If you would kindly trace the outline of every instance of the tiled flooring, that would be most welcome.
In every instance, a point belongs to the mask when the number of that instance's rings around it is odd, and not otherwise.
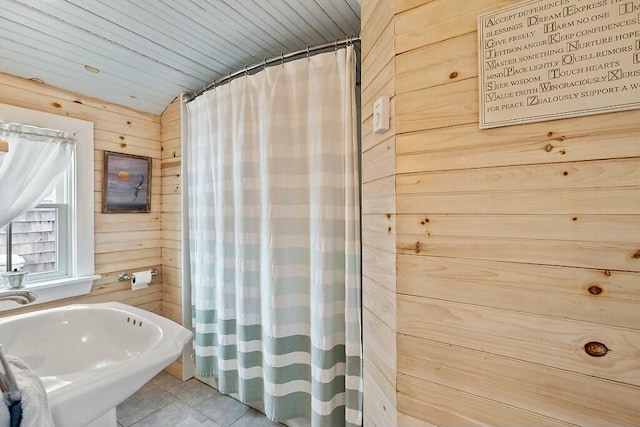
[[[283,425],[269,420],[261,413],[250,408],[230,397],[219,393],[214,389],[194,378],[184,382],[163,371],[132,396],[117,407],[118,424],[122,427],[252,427],[283,427]]]

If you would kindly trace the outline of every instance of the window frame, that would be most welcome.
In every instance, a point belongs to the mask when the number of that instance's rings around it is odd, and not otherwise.
[[[101,277],[94,273],[95,268],[94,247],[94,130],[92,122],[4,104],[0,104],[0,120],[65,131],[76,135],[76,144],[73,163],[74,167],[71,176],[68,196],[72,206],[69,210],[68,225],[71,230],[68,235],[69,242],[67,254],[69,258],[67,276],[39,281],[27,281],[25,288],[34,292],[38,297],[32,305],[90,293],[93,281]],[[0,302],[0,311],[17,308],[14,302]]]
[[[70,200],[65,203],[58,203],[48,202],[40,203],[29,211],[41,209],[51,209],[55,211],[56,253],[56,269],[52,270],[35,273],[29,273],[26,279],[25,283],[38,283],[60,278],[69,277],[71,272],[70,265],[70,260],[72,255],[70,252],[70,230],[69,223],[72,219],[73,207]],[[5,228],[6,239],[10,238],[3,247],[2,250],[6,249],[6,253],[2,253],[0,257],[5,258],[1,261],[6,261],[4,265],[7,267],[6,272],[17,267],[14,264],[8,265],[14,252],[12,249],[13,244],[8,244],[14,241],[13,236],[16,232],[13,227],[16,222],[15,217]],[[68,174],[64,179],[64,183],[68,185],[71,178]],[[4,272],[1,268],[0,272]]]

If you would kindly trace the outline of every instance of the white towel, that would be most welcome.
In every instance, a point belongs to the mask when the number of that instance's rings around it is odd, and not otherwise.
[[[46,392],[40,379],[30,368],[25,362],[17,358],[10,356],[6,356],[7,362],[11,365],[12,371],[22,395],[22,421],[19,427],[55,427],[52,418],[48,404]],[[10,418],[5,395],[4,404],[0,404],[0,427],[10,426]]]

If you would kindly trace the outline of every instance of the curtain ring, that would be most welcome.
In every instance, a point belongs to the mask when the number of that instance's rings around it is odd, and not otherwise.
[[[281,66],[285,65],[284,64],[284,55],[285,54],[281,53]]]
[[[306,50],[306,55],[308,59],[310,55],[309,45],[307,45]]]
[[[264,69],[268,68],[267,67],[267,60],[265,57],[263,64]]]
[[[245,65],[244,70],[244,76],[247,77],[248,75],[248,67],[249,66]]]
[[[335,42],[335,50],[337,53],[338,47],[338,39],[336,39]]]

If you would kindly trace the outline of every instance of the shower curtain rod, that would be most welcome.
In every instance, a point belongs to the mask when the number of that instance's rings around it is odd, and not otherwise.
[[[270,65],[287,61],[301,56],[319,53],[326,51],[332,48],[338,49],[340,47],[359,42],[361,40],[359,36],[348,37],[334,41],[314,46],[308,46],[303,49],[271,58],[250,66],[245,66],[244,68],[212,82],[208,84],[202,89],[193,93],[185,102],[190,102],[210,89],[227,83],[237,77],[242,75],[246,75],[263,67],[265,68]]]

